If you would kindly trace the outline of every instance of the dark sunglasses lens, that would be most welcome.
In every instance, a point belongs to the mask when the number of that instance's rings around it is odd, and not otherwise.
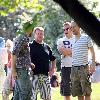
[[[69,28],[67,28],[63,30],[66,31],[67,29],[67,32]]]

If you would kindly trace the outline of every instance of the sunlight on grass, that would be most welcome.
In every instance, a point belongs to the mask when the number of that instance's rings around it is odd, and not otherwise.
[[[100,100],[100,83],[92,83],[92,91],[93,89],[92,96],[92,100]],[[57,88],[52,88],[52,100],[63,100],[63,98],[60,94],[59,91],[59,87]],[[76,97],[72,97],[72,100],[77,100],[77,98]],[[40,100],[40,95],[38,93],[38,99],[36,100]],[[0,100],[2,100],[1,95],[0,93]],[[10,98],[11,98],[11,97],[10,96]]]
[[[100,83],[93,83],[92,86],[92,92],[93,90],[92,95],[92,100],[100,100]],[[63,97],[60,95],[59,88],[52,88],[52,100],[63,100]],[[72,100],[77,100],[77,98],[76,97],[72,97]],[[38,99],[36,100],[41,100],[39,98],[40,96],[38,94]]]

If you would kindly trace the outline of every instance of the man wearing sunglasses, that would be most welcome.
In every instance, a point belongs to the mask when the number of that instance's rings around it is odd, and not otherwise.
[[[64,100],[71,100],[70,94],[71,96],[70,87],[70,76],[72,64],[72,49],[71,51],[72,45],[72,36],[70,28],[70,23],[69,22],[65,22],[63,25],[64,33],[64,37],[59,39],[58,38],[57,44],[57,48],[59,52],[61,55],[61,79],[60,92],[63,97],[64,95]]]

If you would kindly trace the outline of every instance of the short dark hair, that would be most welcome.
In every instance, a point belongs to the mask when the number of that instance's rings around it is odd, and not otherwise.
[[[69,22],[64,22],[63,26],[67,25],[71,25],[71,23]]]
[[[40,30],[44,32],[44,28],[42,27],[35,27],[33,31],[35,34],[36,30]]]

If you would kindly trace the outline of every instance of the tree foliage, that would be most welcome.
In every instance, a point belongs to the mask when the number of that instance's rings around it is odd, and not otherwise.
[[[45,30],[45,41],[50,45],[53,50],[53,52],[54,52],[57,59],[57,69],[60,70],[60,56],[58,52],[56,43],[58,38],[60,38],[63,34],[63,29],[62,29],[64,21],[67,20],[65,21],[70,21],[71,19],[71,17],[67,14],[66,14],[64,10],[55,3],[53,1],[49,0],[48,0],[43,4],[45,7],[45,8],[43,12],[43,21],[44,25],[42,24],[44,26]]]
[[[14,18],[12,18],[0,16],[0,36],[5,38],[5,40],[10,39],[12,40],[16,35],[15,33],[17,30],[18,29],[16,25],[15,26],[16,19]]]
[[[78,0],[91,12],[98,18],[100,18],[100,12],[99,5],[100,7],[99,3],[100,1],[98,0]]]
[[[43,9],[43,6],[39,3],[46,1],[44,0],[0,0],[0,15],[5,16],[9,15],[11,13],[17,12],[19,10],[23,10],[23,11],[27,10],[30,11],[28,10],[34,11]]]
[[[64,21],[71,21],[71,17],[67,14],[66,13],[64,10],[51,0],[0,0],[0,32],[0,36],[6,37],[4,38],[7,39],[13,39],[16,35],[16,33],[19,28],[23,22],[19,16],[20,15],[24,12],[29,16],[33,18],[36,13],[38,13],[38,18],[37,16],[34,20],[34,26],[43,26],[45,30],[45,41],[50,45],[54,52],[56,56],[57,60],[57,66],[59,71],[60,69],[60,56],[57,50],[56,42],[58,38],[62,37],[63,36],[63,32],[62,27]],[[98,16],[96,17],[100,16],[98,12],[95,11],[98,4],[98,0],[80,0],[91,12],[95,12],[94,14]]]

